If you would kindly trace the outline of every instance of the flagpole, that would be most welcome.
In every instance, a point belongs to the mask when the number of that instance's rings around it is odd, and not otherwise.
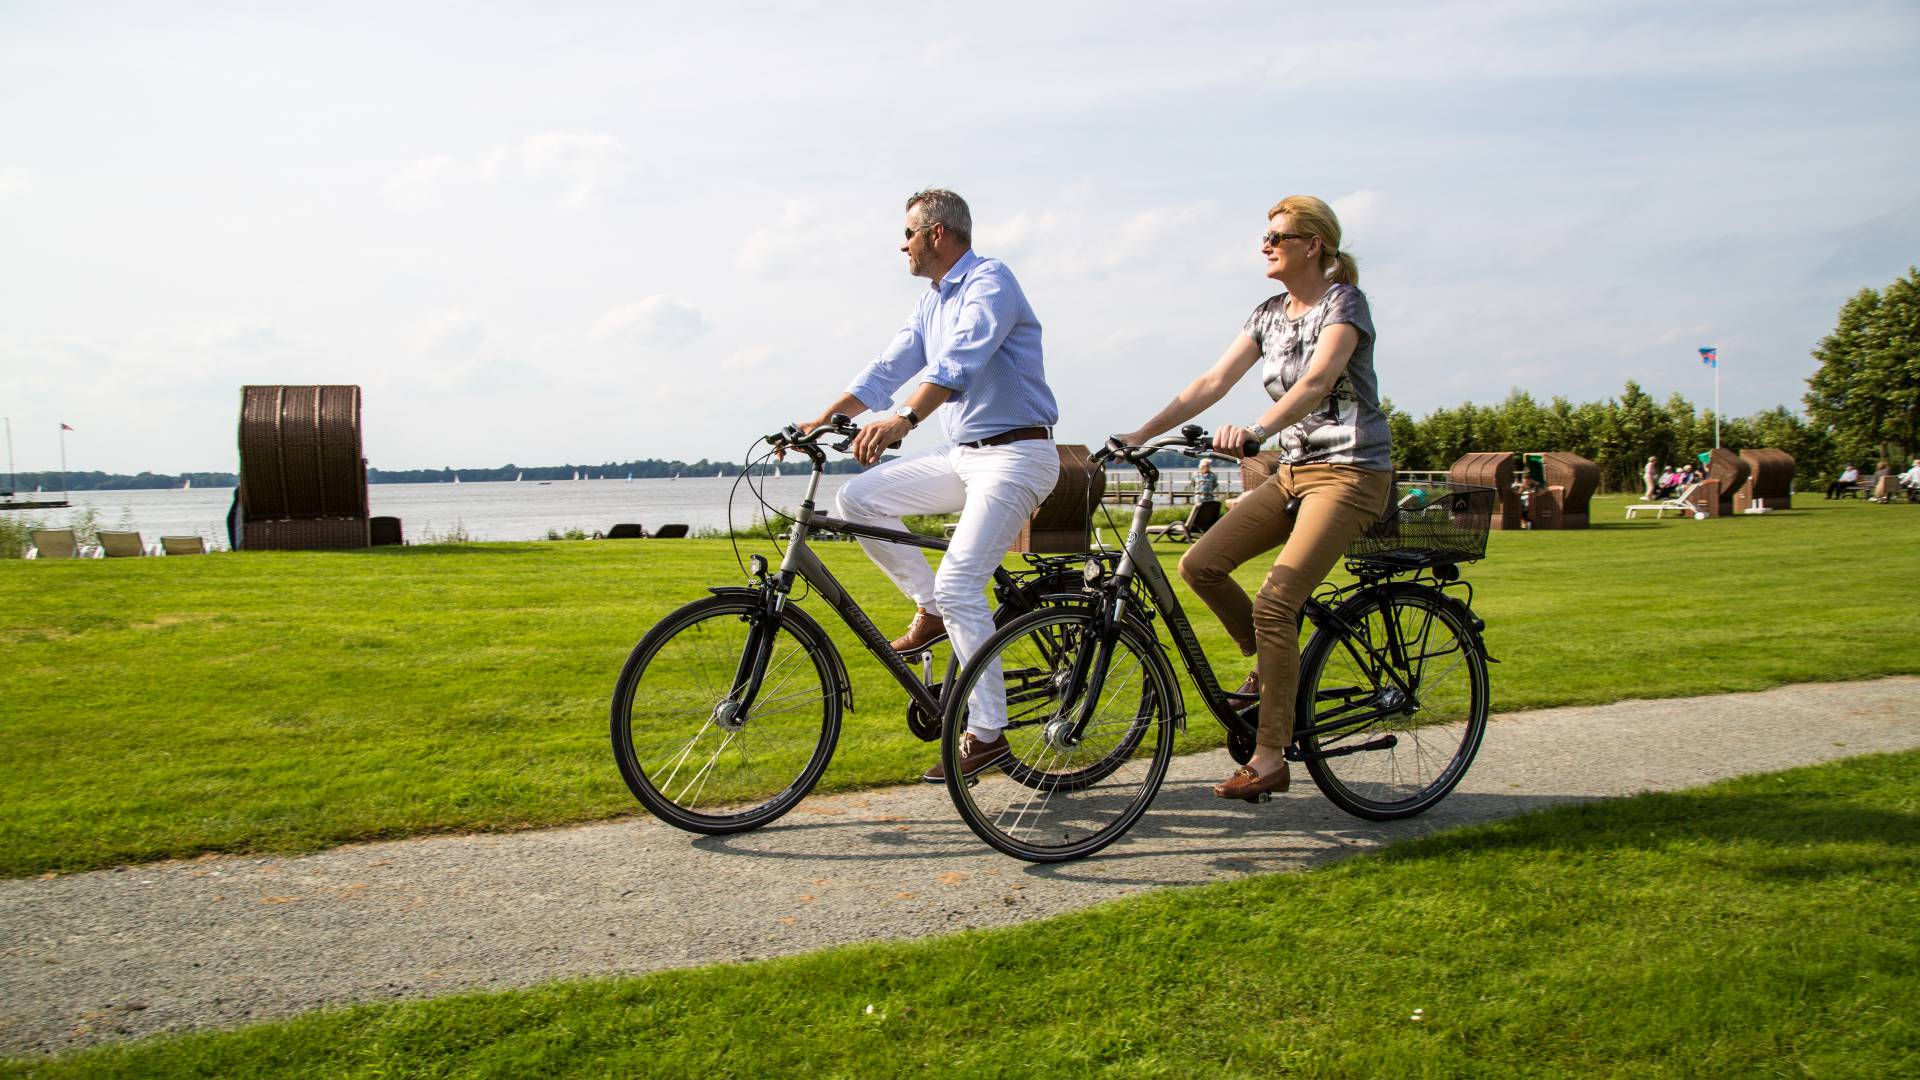
[[[70,500],[70,493],[67,486],[67,469],[65,451],[65,442],[64,437],[68,427],[63,422],[60,426],[60,456],[63,497]]]
[[[1721,422],[1720,383],[1716,349],[1715,360],[1713,367],[1714,373],[1715,449],[1721,449]]]

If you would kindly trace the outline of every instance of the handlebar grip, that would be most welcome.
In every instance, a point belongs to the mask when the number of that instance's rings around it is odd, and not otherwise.
[[[1260,440],[1249,436],[1244,443],[1241,456],[1244,458],[1254,458],[1259,452],[1262,444]]]

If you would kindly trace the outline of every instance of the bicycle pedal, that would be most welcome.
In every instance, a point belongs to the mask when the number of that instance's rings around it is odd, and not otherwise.
[[[1252,804],[1263,804],[1272,801],[1272,794],[1269,792],[1260,792],[1258,795],[1248,796],[1244,800]]]
[[[967,788],[971,789],[978,786],[980,779],[976,776],[964,777],[964,782]]]

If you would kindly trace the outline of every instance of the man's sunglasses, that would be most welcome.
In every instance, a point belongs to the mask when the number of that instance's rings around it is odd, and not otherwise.
[[[907,241],[911,241],[917,233],[936,227],[940,224],[936,222],[916,227],[906,227],[904,239]]]

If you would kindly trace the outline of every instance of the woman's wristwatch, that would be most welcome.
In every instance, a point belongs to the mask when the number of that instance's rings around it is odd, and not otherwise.
[[[1245,430],[1259,443],[1264,443],[1269,437],[1269,433],[1264,426],[1256,422],[1245,427]]]

